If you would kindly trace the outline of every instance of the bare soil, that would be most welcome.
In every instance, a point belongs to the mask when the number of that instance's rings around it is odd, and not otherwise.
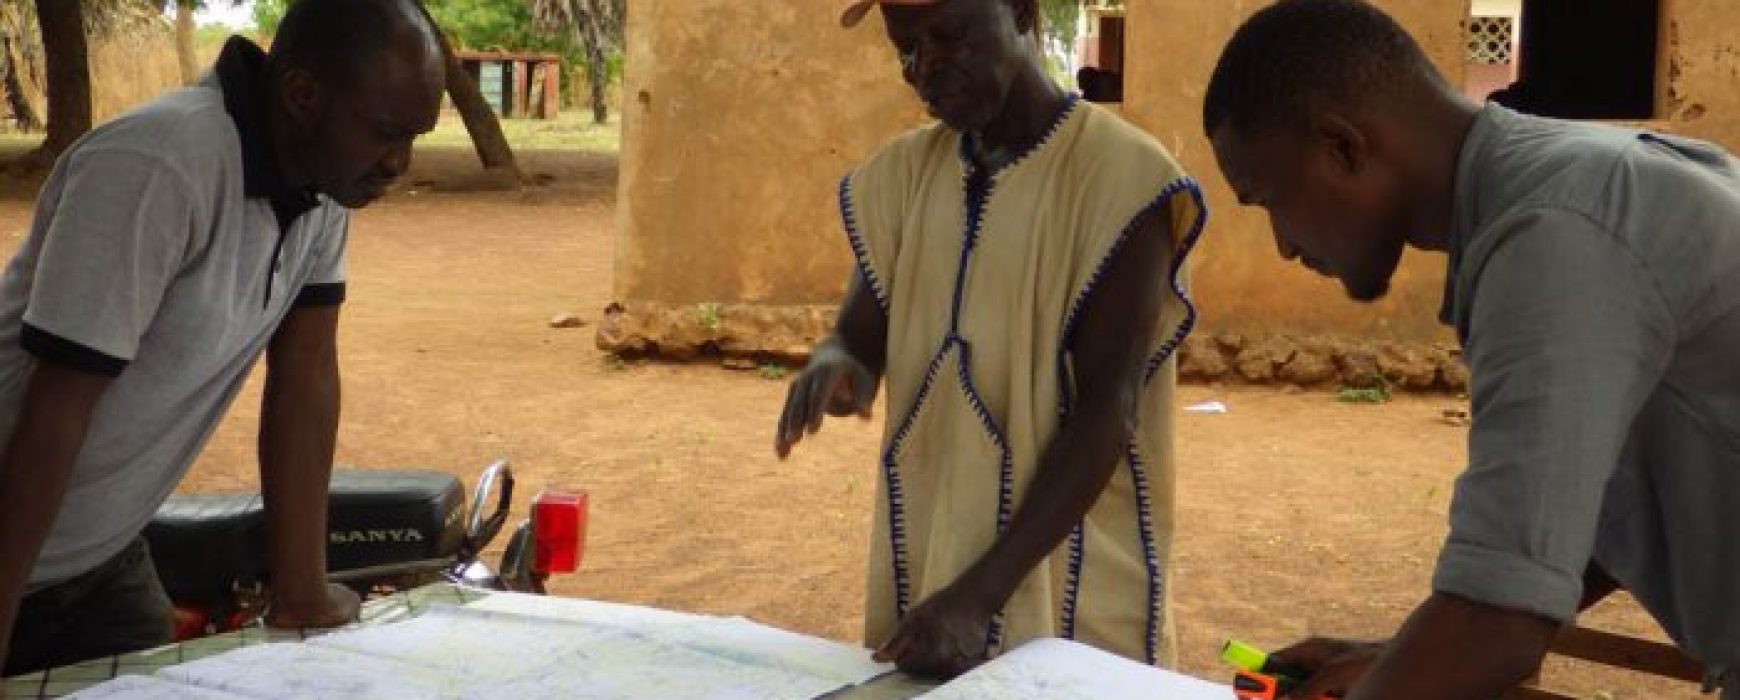
[[[772,456],[772,433],[785,382],[711,366],[627,365],[607,359],[593,346],[593,327],[611,295],[616,165],[612,156],[557,152],[524,154],[527,170],[553,176],[552,184],[524,192],[458,193],[476,162],[463,149],[421,153],[410,185],[356,216],[351,247],[351,289],[341,328],[344,410],[338,462],[367,468],[430,467],[470,477],[495,456],[510,456],[527,495],[544,485],[586,489],[592,497],[591,527],[582,573],[555,581],[555,592],[712,613],[740,614],[792,629],[847,640],[858,639],[880,423],[851,420],[831,423],[785,463]],[[1404,397],[1385,405],[1340,405],[1325,393],[1191,386],[1181,389],[1180,404],[1219,399],[1231,407],[1225,415],[1185,414],[1178,425],[1179,527],[1171,574],[1185,671],[1213,679],[1226,676],[1214,656],[1227,636],[1274,648],[1307,634],[1387,635],[1425,594],[1455,475],[1462,466],[1466,429],[1442,422],[1441,411],[1463,406],[1456,398]],[[190,492],[253,489],[258,381],[243,395],[182,487]],[[1689,685],[1551,663],[1546,672],[1551,685],[1590,697],[1666,699],[1698,697]],[[31,185],[0,186],[0,252],[9,256],[29,221]],[[1608,600],[1585,619],[1597,627],[1661,638],[1658,628],[1632,601]],[[589,326],[554,330],[547,321],[562,311],[577,313]]]

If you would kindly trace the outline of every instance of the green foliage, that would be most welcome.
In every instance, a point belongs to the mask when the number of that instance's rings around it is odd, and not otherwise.
[[[230,27],[222,24],[207,24],[196,27],[194,34],[193,41],[196,51],[203,50],[208,47],[221,46],[236,31]]]
[[[545,51],[567,55],[569,50],[568,42],[558,37],[546,36],[537,31],[530,7],[526,0],[425,0],[425,5],[437,22],[464,49],[483,50]]]
[[[483,51],[511,51],[553,53],[562,57],[564,103],[576,104],[574,89],[583,82],[585,59],[583,50],[571,32],[541,31],[534,16],[531,0],[422,0],[432,16],[453,42],[456,49]],[[262,36],[273,35],[287,8],[294,0],[254,0],[253,17],[258,33]],[[612,82],[620,78],[622,67],[620,53],[607,57],[608,73]]]
[[[1082,0],[1039,0],[1040,18],[1040,25],[1046,36],[1067,46],[1073,46],[1077,36],[1077,21],[1083,4]]]
[[[775,381],[782,380],[788,376],[789,370],[784,366],[773,364],[764,364],[758,368],[760,376],[765,379]]]
[[[697,322],[702,328],[710,333],[717,333],[721,326],[721,317],[723,309],[722,304],[710,302],[699,304],[696,310],[696,316]]]
[[[274,35],[281,20],[291,0],[254,0],[252,15],[256,30],[261,36],[266,37]]]
[[[594,124],[590,112],[572,109],[559,113],[555,120],[531,119],[516,119],[502,120],[500,125],[507,140],[514,150],[563,151],[586,151],[608,153],[617,153],[620,147],[620,120],[614,119],[604,125]],[[473,141],[461,122],[456,119],[443,119],[432,132],[418,139],[417,146],[426,147],[470,149]]]
[[[1124,5],[1123,0],[1038,0],[1039,4],[1041,27],[1047,37],[1072,48],[1077,38],[1078,20],[1085,6],[1096,5],[1118,7]]]
[[[1367,387],[1360,387],[1344,386],[1338,390],[1336,396],[1337,400],[1346,403],[1361,403],[1380,404],[1388,402],[1392,395],[1388,382],[1380,382],[1377,386]]]
[[[566,48],[565,42],[541,35],[536,30],[527,0],[424,0],[424,4],[438,24],[453,38],[457,48],[478,50],[549,51],[563,54]],[[272,35],[293,0],[254,0],[253,18],[261,35]]]
[[[161,8],[166,13],[173,13],[176,5],[185,5],[197,10],[203,10],[215,6],[223,6],[240,7],[249,0],[119,0],[121,2],[132,2],[140,4],[153,5]],[[112,4],[117,0],[109,0]]]

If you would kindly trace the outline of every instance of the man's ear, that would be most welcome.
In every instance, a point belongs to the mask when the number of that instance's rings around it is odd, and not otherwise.
[[[1311,136],[1318,146],[1326,148],[1331,155],[1333,164],[1346,175],[1353,175],[1370,166],[1372,143],[1363,129],[1340,115],[1333,113],[1321,113],[1311,120]]]
[[[290,68],[282,73],[278,82],[281,100],[290,117],[298,124],[311,124],[324,110],[326,97],[324,87],[310,72],[301,68]]]

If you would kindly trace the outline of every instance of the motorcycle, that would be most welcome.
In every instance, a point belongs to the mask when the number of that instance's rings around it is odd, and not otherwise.
[[[328,528],[328,579],[350,587],[366,600],[438,582],[543,595],[550,575],[577,571],[584,535],[586,495],[546,489],[533,500],[531,517],[521,521],[510,536],[497,568],[492,569],[480,558],[509,520],[516,481],[507,460],[498,460],[483,470],[467,507],[463,483],[451,474],[429,470],[334,470],[331,481]],[[242,628],[260,619],[269,598],[270,573],[266,565],[264,508],[260,494],[179,494],[171,496],[153,517],[144,534],[165,589],[175,607],[176,642]]]

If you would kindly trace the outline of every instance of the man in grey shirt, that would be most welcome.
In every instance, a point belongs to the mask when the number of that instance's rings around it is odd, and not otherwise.
[[[326,498],[339,410],[335,334],[343,289],[348,210],[371,203],[408,165],[412,140],[435,124],[444,77],[439,43],[420,7],[409,0],[299,0],[284,17],[271,55],[242,38],[231,39],[208,77],[194,87],[173,91],[93,131],[61,157],[38,199],[33,228],[0,282],[0,648],[8,675],[168,642],[171,612],[139,533],[194,460],[263,352],[268,360],[258,451],[273,585],[267,622],[282,626],[332,626],[355,617],[356,594],[325,581]]]
[[[1383,296],[1405,246],[1449,253],[1444,318],[1461,337],[1474,379],[1470,464],[1458,483],[1431,594],[1392,641],[1368,646],[1314,639],[1279,654],[1317,672],[1297,698],[1350,689],[1353,700],[1382,698],[1488,700],[1516,686],[1537,668],[1556,633],[1584,608],[1621,586],[1636,596],[1681,647],[1710,668],[1710,686],[1726,684],[1724,698],[1740,698],[1740,687],[1725,670],[1740,668],[1740,542],[1733,523],[1740,510],[1740,166],[1718,147],[1687,139],[1525,116],[1496,105],[1478,107],[1459,97],[1395,21],[1359,0],[1284,0],[1250,18],[1227,46],[1207,92],[1204,119],[1222,170],[1242,203],[1267,209],[1281,254],[1342,281],[1350,296],[1367,301]]]

